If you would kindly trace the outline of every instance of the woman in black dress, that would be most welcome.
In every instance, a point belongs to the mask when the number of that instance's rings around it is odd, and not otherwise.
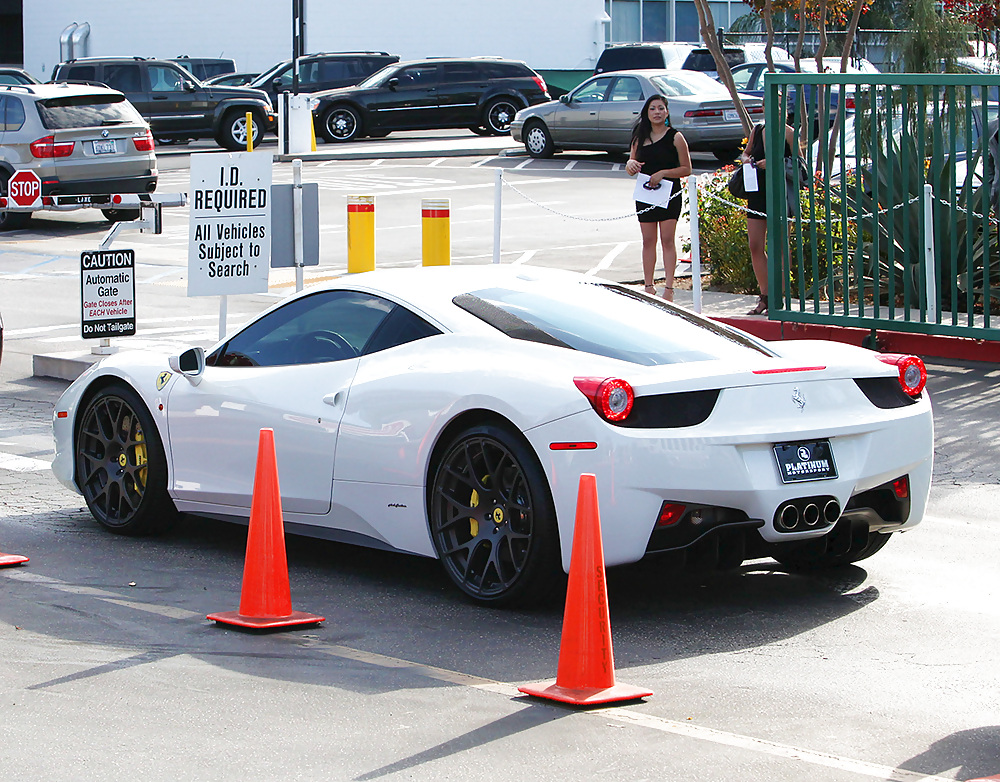
[[[652,294],[656,292],[653,284],[656,261],[657,236],[661,245],[665,270],[665,286],[662,298],[673,301],[673,281],[677,258],[675,239],[676,227],[681,208],[681,192],[680,179],[693,173],[689,150],[683,135],[670,126],[667,100],[661,95],[653,95],[645,103],[633,130],[629,160],[626,164],[626,171],[631,177],[641,172],[651,177],[647,186],[654,188],[662,182],[669,184],[671,197],[666,207],[652,207],[648,204],[636,201],[636,210],[642,237],[642,256],[645,291]]]

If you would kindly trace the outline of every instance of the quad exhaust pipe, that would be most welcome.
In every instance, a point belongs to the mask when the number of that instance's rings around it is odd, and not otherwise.
[[[775,514],[774,522],[778,531],[784,532],[801,531],[834,524],[841,517],[842,509],[838,501],[832,497],[807,497],[787,501],[779,506]]]

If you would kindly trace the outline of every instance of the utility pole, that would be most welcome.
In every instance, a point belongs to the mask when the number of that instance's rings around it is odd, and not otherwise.
[[[305,54],[306,42],[305,0],[292,0],[292,93],[297,96],[299,85],[299,78],[298,59]]]

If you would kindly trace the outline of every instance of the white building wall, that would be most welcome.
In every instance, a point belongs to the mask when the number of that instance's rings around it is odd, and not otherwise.
[[[306,0],[307,51],[383,50],[408,59],[438,56],[493,55],[522,60],[539,69],[591,69],[604,45],[605,0],[369,0],[353,3],[330,0]],[[102,3],[91,0],[26,0],[24,7],[24,67],[39,78],[48,78],[59,59],[60,34],[73,22],[90,24],[89,53],[93,56],[119,55],[155,57],[196,56],[233,58],[239,70],[260,71],[291,56],[291,2],[287,0],[257,0],[243,3],[219,0],[172,0],[165,2]]]

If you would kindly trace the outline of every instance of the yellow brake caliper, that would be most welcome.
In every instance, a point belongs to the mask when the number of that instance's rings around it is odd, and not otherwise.
[[[471,537],[475,538],[478,534],[479,530],[479,520],[473,517],[469,517]],[[477,490],[473,489],[470,499],[470,506],[473,508],[477,508],[479,504],[480,500]],[[484,486],[489,479],[490,475],[487,475],[482,478],[481,482]]]

